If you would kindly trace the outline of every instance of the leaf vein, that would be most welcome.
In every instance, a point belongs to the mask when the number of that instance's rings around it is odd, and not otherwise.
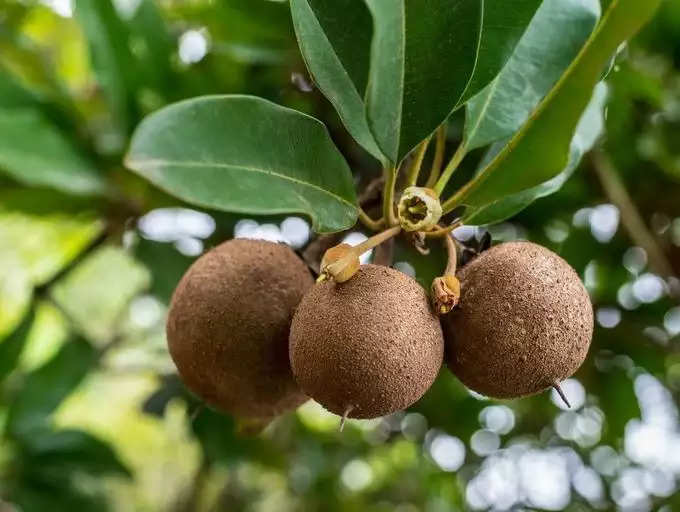
[[[303,186],[311,188],[317,191],[330,196],[336,200],[349,206],[356,210],[356,205],[344,198],[330,191],[312,183],[302,181],[274,171],[257,167],[211,162],[183,161],[175,161],[159,159],[141,159],[139,160],[129,160],[128,165],[133,168],[138,168],[157,169],[165,166],[184,167],[206,168],[239,169],[250,172],[255,172],[271,176]]]

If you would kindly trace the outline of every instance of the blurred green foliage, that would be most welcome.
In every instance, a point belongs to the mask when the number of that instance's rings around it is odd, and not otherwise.
[[[667,0],[651,25],[620,52],[610,72],[606,135],[594,150],[609,162],[628,193],[624,203],[605,186],[596,160],[588,158],[558,193],[542,199],[509,221],[488,228],[497,241],[525,237],[555,250],[575,267],[591,292],[598,319],[591,355],[577,375],[572,393],[587,392],[573,412],[563,411],[545,394],[503,404],[471,394],[445,369],[427,395],[406,414],[367,422],[351,421],[343,433],[337,433],[338,420],[312,402],[277,420],[258,436],[247,436],[240,421],[203,407],[181,387],[165,349],[164,316],[173,287],[198,252],[234,235],[240,217],[207,210],[216,225],[196,236],[182,230],[187,217],[166,216],[183,235],[151,234],[140,219],[159,209],[187,207],[124,169],[121,162],[132,130],[143,116],[172,101],[209,93],[249,93],[307,112],[323,120],[362,184],[377,175],[376,163],[350,139],[330,105],[310,84],[297,48],[287,3],[267,0],[95,0],[58,1],[4,0],[0,6],[0,429],[0,510],[239,511],[441,511],[526,505],[534,509],[680,510],[676,479],[680,477],[678,407],[680,388],[680,313],[677,296],[680,249],[680,3]],[[399,269],[413,268],[424,286],[445,266],[439,247],[428,260],[401,244],[394,255]],[[541,474],[565,480],[502,487],[524,471],[537,483]],[[450,142],[460,140],[461,118],[453,115]],[[278,226],[284,217],[257,218],[258,225]],[[630,216],[642,218],[643,234]]]

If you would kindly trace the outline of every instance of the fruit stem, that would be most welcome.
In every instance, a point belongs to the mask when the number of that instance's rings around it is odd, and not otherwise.
[[[428,137],[418,145],[414,152],[410,168],[407,174],[406,186],[415,186],[422,166],[422,163],[426,154],[431,138],[432,137]]]
[[[431,291],[432,304],[435,312],[439,315],[447,314],[458,305],[460,298],[460,283],[455,275],[457,267],[457,247],[452,235],[447,234],[444,239],[448,257],[448,262],[443,276],[435,278],[432,284]]]
[[[397,173],[397,168],[394,166],[384,167],[385,183],[383,193],[383,218],[385,223],[389,226],[393,226],[398,223],[394,210],[394,201],[395,185]]]
[[[402,229],[400,226],[394,226],[369,238],[361,243],[353,247],[353,250],[357,256],[361,256],[365,252],[377,246],[400,233]]]
[[[434,238],[447,236],[450,233],[462,225],[462,221],[459,221],[445,227],[440,227],[436,229],[429,231],[424,232],[425,237],[434,237]]]
[[[559,383],[560,382],[555,382],[552,386],[567,406],[569,408],[571,408],[571,405],[561,387]]]
[[[344,282],[348,280],[355,274],[359,267],[359,259],[362,254],[386,241],[400,233],[402,229],[401,226],[395,226],[377,234],[361,243],[352,247],[342,244],[328,250],[324,256],[320,275],[316,282],[322,282],[332,277],[336,282]],[[343,251],[336,256],[338,258],[324,266],[324,260],[331,255],[333,251],[339,251]]]
[[[436,140],[435,153],[429,177],[425,186],[427,188],[433,188],[440,176],[445,153],[446,140],[448,124],[445,122],[438,128],[435,136]]]
[[[384,219],[374,220],[360,207],[359,210],[359,221],[368,229],[374,231],[378,231],[384,227]]]
[[[439,178],[433,189],[439,197],[442,193],[454,172],[463,160],[467,153],[467,146],[465,142],[462,142],[459,146],[440,177]]]
[[[445,270],[444,275],[450,275],[455,276],[457,269],[457,260],[458,259],[456,242],[450,232],[444,236],[444,241],[447,252],[448,261],[447,266]]]

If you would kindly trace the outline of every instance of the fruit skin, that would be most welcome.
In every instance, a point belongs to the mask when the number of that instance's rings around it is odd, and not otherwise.
[[[431,312],[427,294],[413,279],[398,271],[378,265],[363,265],[352,279],[344,283],[328,281],[316,284],[305,296],[297,309],[291,328],[290,357],[294,375],[303,390],[334,414],[343,415],[351,407],[348,416],[355,418],[372,418],[386,415],[405,408],[417,401],[429,388],[437,375],[443,360],[443,336],[438,318]]]
[[[541,246],[527,242],[511,242],[495,246],[478,256],[458,272],[462,293],[459,307],[442,319],[445,334],[447,366],[469,388],[482,394],[498,398],[512,398],[537,393],[574,374],[586,358],[593,331],[593,312],[589,296],[575,271],[561,257]]]
[[[238,416],[262,418],[271,417],[301,404],[307,399],[293,380],[288,358],[288,336],[293,313],[305,292],[315,283],[305,264],[285,245],[259,240],[235,239],[221,244],[198,259],[182,278],[173,295],[167,322],[168,347],[182,379],[189,389],[214,407]]]

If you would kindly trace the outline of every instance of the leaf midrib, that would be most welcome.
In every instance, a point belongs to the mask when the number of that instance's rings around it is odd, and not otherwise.
[[[479,64],[479,59],[483,37],[485,24],[484,23],[486,0],[480,0],[479,32],[476,46],[475,57],[472,70],[467,83],[456,102],[454,106],[454,110],[459,106],[461,101],[466,95],[468,90],[472,84]]]
[[[319,32],[328,45],[332,50],[331,56],[342,75],[350,85],[350,89],[349,93],[361,108],[364,111],[366,103],[362,93],[358,90],[354,81],[345,67],[337,52],[336,47],[329,38],[314,9],[310,4],[308,0],[299,0],[310,13]],[[365,116],[359,122],[363,132],[363,136],[369,138],[365,143],[373,142],[371,148],[365,148],[371,155],[376,150],[378,155],[373,155],[376,159],[381,160],[380,156],[382,151],[371,132],[368,122]],[[342,107],[342,100],[337,93],[333,94],[331,98],[324,90],[324,95],[327,95],[328,99],[334,107],[343,124],[348,127],[354,123]],[[306,67],[314,79],[314,73],[302,51],[302,57]],[[359,139],[355,137],[356,141],[363,146],[363,144]],[[303,46],[301,40],[299,45]]]
[[[204,168],[216,168],[242,170],[250,172],[255,172],[271,176],[303,186],[310,188],[330,196],[336,200],[345,204],[356,210],[356,205],[346,199],[323,188],[317,185],[299,180],[267,169],[249,166],[210,162],[184,161],[178,161],[158,159],[131,159],[126,162],[126,165],[131,168],[146,168],[151,170],[162,169],[164,166]]]
[[[405,1],[400,1],[401,15],[401,33],[402,37],[401,44],[401,50],[402,54],[401,63],[400,90],[400,94],[401,100],[398,106],[398,121],[397,125],[398,129],[398,134],[396,151],[397,159],[398,161],[402,143],[403,130],[402,129],[403,113],[406,89],[405,90],[406,67],[406,47],[407,43],[406,24],[406,8]],[[395,162],[396,165],[399,162]]]
[[[550,106],[553,99],[562,89],[574,70],[580,63],[583,57],[602,31],[607,27],[607,23],[620,4],[620,0],[612,0],[611,4],[586,42],[577,55],[553,87],[531,114],[523,126],[506,146],[488,166],[479,173],[456,194],[456,198],[463,201],[479,188],[498,167],[507,154],[511,153],[514,148],[523,138],[543,112]]]
[[[471,127],[470,131],[466,137],[464,143],[467,147],[476,136],[486,116],[486,114],[496,96],[499,83],[503,70],[491,84],[488,93],[487,98],[476,120],[475,124]]]
[[[356,96],[360,104],[364,104],[363,98],[356,87],[356,85],[347,71],[342,61],[338,55],[335,47],[328,37],[316,14],[316,13],[307,0],[300,0],[305,2],[318,28],[320,33],[333,51],[331,56],[336,62],[343,75],[352,86],[352,91]],[[342,115],[338,110],[338,114],[342,116]],[[307,69],[311,69],[308,65]]]

